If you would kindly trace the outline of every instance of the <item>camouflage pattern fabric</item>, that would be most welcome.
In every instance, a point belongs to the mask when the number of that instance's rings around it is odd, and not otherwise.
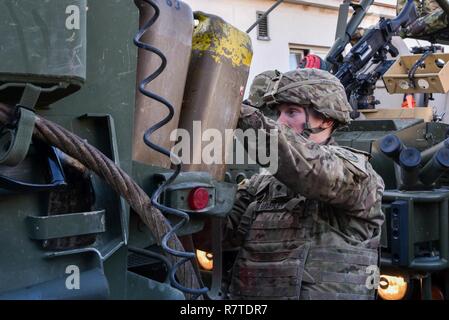
[[[234,208],[227,221],[225,237],[240,249],[233,268],[229,293],[230,299],[373,299],[375,290],[369,284],[368,266],[377,266],[381,227],[385,219],[380,207],[384,186],[383,181],[369,164],[367,154],[333,145],[320,145],[296,134],[290,129],[264,117],[257,109],[243,106],[239,124],[240,129],[261,129],[268,134],[270,129],[278,129],[279,147],[279,170],[272,175],[256,175],[240,186]]]
[[[409,26],[405,30],[401,31],[401,37],[414,37],[427,36],[431,35],[448,27],[448,22],[446,13],[444,12],[435,0],[425,0],[421,1],[415,0],[415,3],[419,14],[419,18]],[[402,9],[406,2],[405,0],[398,0],[397,5],[397,12],[399,13]]]
[[[254,79],[251,85],[248,99],[247,99],[250,105],[256,108],[261,108],[264,104],[263,97],[271,81],[274,77],[279,76],[280,72],[273,70],[268,70],[257,75]]]
[[[283,103],[294,104],[307,107],[310,106],[325,117],[333,119],[342,124],[346,124],[350,122],[350,112],[353,110],[347,100],[345,89],[341,83],[335,76],[324,70],[316,69],[297,69],[297,70],[286,72],[273,79],[263,99],[269,104],[274,105]]]
[[[272,119],[277,119],[277,111],[269,108],[263,100],[263,98],[272,79],[280,75],[280,72],[276,70],[268,70],[257,75],[254,79],[251,85],[250,90],[249,96],[246,102],[253,107],[257,108],[266,116]]]
[[[440,9],[440,7],[436,1],[434,0],[414,0],[414,2],[420,16],[423,16],[433,12],[438,9]],[[396,10],[398,15],[400,13],[407,2],[407,0],[398,0]]]

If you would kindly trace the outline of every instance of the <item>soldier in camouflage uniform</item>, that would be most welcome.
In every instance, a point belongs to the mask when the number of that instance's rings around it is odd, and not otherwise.
[[[349,122],[350,107],[344,89],[339,80],[326,71],[315,69],[300,69],[280,75],[272,80],[265,98],[278,110],[279,118],[277,122],[267,119],[255,107],[243,106],[238,126],[243,129],[261,129],[268,133],[272,129],[279,129],[278,171],[272,174],[256,175],[239,186],[234,207],[227,221],[225,239],[240,249],[232,270],[229,292],[230,299],[373,299],[375,290],[370,276],[378,264],[378,252],[381,228],[384,218],[381,208],[381,199],[384,188],[383,181],[368,162],[368,154],[347,148],[336,146],[330,135],[334,129]]]
[[[405,29],[401,33],[401,37],[418,37],[431,35],[436,33],[448,27],[448,22],[447,15],[444,11],[438,4],[435,0],[414,0],[415,4],[418,11],[419,18]],[[397,0],[397,13],[399,13],[407,2],[406,0]]]

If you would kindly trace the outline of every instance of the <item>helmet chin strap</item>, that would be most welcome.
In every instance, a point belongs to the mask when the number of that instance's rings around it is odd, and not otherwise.
[[[314,128],[311,127],[309,119],[309,113],[307,109],[308,108],[304,108],[305,116],[306,116],[306,120],[303,132],[302,133],[303,136],[308,139],[308,137],[309,139],[311,134],[317,134],[322,132],[326,129],[318,127]]]

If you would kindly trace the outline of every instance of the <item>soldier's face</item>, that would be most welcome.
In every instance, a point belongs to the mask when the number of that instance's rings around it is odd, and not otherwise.
[[[299,134],[303,132],[305,126],[306,120],[306,116],[305,109],[301,106],[290,104],[283,104],[278,107],[279,113],[278,123],[289,127]],[[309,113],[309,121],[312,128],[317,127],[321,124],[322,120],[316,117],[311,113]]]
[[[279,114],[278,123],[289,127],[294,130],[297,134],[301,134],[304,130],[305,125],[306,121],[306,115],[304,107],[296,105],[290,104],[281,104],[278,108]],[[316,116],[313,112],[309,112],[309,123],[312,128],[321,128],[324,130],[317,134],[312,134],[310,137],[311,140],[316,142],[321,143],[329,138],[332,132],[333,120],[326,120],[320,117]]]

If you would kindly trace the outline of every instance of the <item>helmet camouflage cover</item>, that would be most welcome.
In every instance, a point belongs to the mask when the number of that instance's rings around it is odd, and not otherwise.
[[[350,114],[352,109],[348,101],[344,87],[338,79],[327,71],[316,69],[297,69],[280,75],[272,80],[268,89],[264,97],[264,101],[269,104],[274,105],[285,103],[294,104],[306,107],[310,107],[325,117],[335,120],[340,124],[347,124],[351,121]]]
[[[272,79],[280,75],[280,72],[275,70],[268,70],[257,75],[254,79],[251,85],[248,99],[247,99],[251,106],[258,108],[260,108],[266,103],[262,100],[269,86]]]

